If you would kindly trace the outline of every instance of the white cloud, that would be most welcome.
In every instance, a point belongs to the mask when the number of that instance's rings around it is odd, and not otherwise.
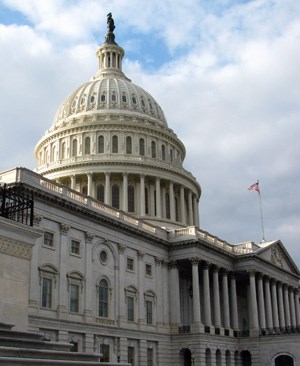
[[[185,143],[187,150],[185,165],[197,178],[204,192],[200,201],[200,220],[203,228],[231,242],[261,239],[257,192],[247,192],[247,187],[258,179],[261,180],[266,235],[268,239],[281,239],[299,265],[300,255],[296,252],[300,233],[300,196],[298,192],[300,180],[299,160],[300,70],[299,40],[300,36],[300,2],[292,0],[264,0],[244,2],[232,1],[164,1],[129,1],[122,0],[100,3],[92,0],[70,1],[5,0],[11,7],[24,13],[32,21],[32,26],[0,26],[0,47],[4,56],[0,59],[2,135],[1,154],[7,156],[0,164],[2,170],[15,165],[34,167],[33,147],[51,123],[56,110],[67,95],[96,72],[97,62],[95,57],[96,43],[93,34],[100,33],[103,37],[106,30],[106,13],[112,10],[117,26],[116,30],[117,38],[133,31],[136,41],[128,38],[128,44],[134,52],[135,42],[144,42],[143,34],[150,35],[159,42],[163,42],[172,53],[172,59],[151,75],[145,72],[142,62],[126,59],[123,66],[126,74],[135,83],[152,93],[164,110],[170,126]]]

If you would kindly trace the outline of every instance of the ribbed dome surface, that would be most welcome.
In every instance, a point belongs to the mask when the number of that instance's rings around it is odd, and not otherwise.
[[[134,84],[126,78],[119,77],[117,78],[105,77],[103,78],[97,78],[82,85],[76,90],[62,103],[57,112],[54,119],[54,126],[58,127],[66,120],[84,114],[106,113],[110,110],[124,111],[124,113],[133,111],[138,114],[145,114],[157,120],[157,122],[167,125],[164,114],[161,108],[152,96],[140,87]]]

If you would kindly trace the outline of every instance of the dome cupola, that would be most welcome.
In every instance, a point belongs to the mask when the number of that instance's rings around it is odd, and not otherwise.
[[[153,223],[168,227],[174,227],[188,224],[198,226],[198,202],[201,192],[200,186],[192,175],[181,166],[185,156],[185,147],[168,125],[161,107],[151,95],[142,88],[132,83],[122,71],[122,62],[125,51],[115,42],[114,21],[110,12],[107,17],[107,31],[104,42],[96,52],[99,68],[94,77],[71,93],[58,109],[52,125],[36,146],[35,155],[38,162],[37,172],[48,178],[53,179],[85,195],[89,195],[106,204],[144,218]]]

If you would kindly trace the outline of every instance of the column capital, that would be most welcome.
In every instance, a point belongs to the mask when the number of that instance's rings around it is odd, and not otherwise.
[[[105,172],[105,174],[104,172],[105,176],[110,176],[112,174],[109,172]]]
[[[178,265],[177,260],[173,260],[169,262],[168,265],[170,269],[177,268],[178,268]]]
[[[219,273],[220,271],[220,267],[217,265],[213,265],[212,267],[213,273]]]
[[[191,257],[190,260],[193,266],[194,265],[198,265],[200,261],[200,258],[196,256],[195,257]]]
[[[139,260],[143,260],[145,253],[141,251],[137,251],[138,258]]]
[[[127,172],[123,172],[123,177],[126,176],[128,176],[128,173]],[[110,174],[110,173],[109,172],[109,174]]]
[[[202,268],[206,270],[207,269],[209,268],[209,264],[207,262],[203,262],[202,264]]]
[[[61,223],[59,224],[60,228],[60,234],[67,235],[69,231],[70,227],[70,226],[64,223]]]
[[[120,254],[124,254],[124,253],[126,249],[126,245],[118,244],[118,250]]]
[[[155,256],[154,258],[155,260],[155,264],[158,266],[162,264],[163,260]]]
[[[227,276],[227,278],[230,272],[227,268],[221,268],[220,273],[221,271],[222,276]]]
[[[257,272],[254,270],[249,270],[247,271],[249,275],[249,277],[255,277]]]
[[[93,233],[85,232],[85,239],[87,243],[92,243],[93,240],[95,236]]]
[[[263,278],[265,282],[270,282],[270,277],[266,275],[264,275]]]

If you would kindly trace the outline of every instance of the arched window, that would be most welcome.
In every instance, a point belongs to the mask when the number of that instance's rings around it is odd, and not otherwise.
[[[77,139],[74,139],[72,143],[72,155],[73,157],[77,156],[77,148],[78,144]]]
[[[166,158],[166,152],[165,145],[162,145],[162,160],[164,160],[165,162]]]
[[[156,144],[153,140],[151,143],[151,154],[152,158],[156,158]]]
[[[142,156],[146,155],[145,154],[145,142],[143,138],[140,138],[139,143],[139,154]]]
[[[216,366],[221,366],[222,364],[221,356],[221,352],[218,348],[216,351]]]
[[[90,154],[90,137],[86,137],[85,140],[85,148],[84,153],[86,154]]]
[[[98,137],[98,153],[104,153],[104,135],[103,137],[102,135]]]
[[[52,157],[51,155],[52,160],[51,158],[52,162],[56,160],[56,146],[52,146],[52,155],[51,153]]]
[[[66,156],[66,144],[64,141],[61,146],[61,159],[64,159]]]
[[[135,208],[134,201],[134,187],[131,185],[129,185],[128,188],[128,212],[134,212]]]
[[[115,184],[112,187],[112,207],[117,208],[115,209],[119,209],[120,194],[119,190],[119,186]]]
[[[118,136],[114,135],[112,138],[112,153],[118,153]]]
[[[107,280],[103,279],[102,278],[99,284],[99,317],[103,317],[107,318],[108,316],[108,310],[109,288]]]
[[[173,163],[173,151],[174,150],[170,149],[170,162]]]
[[[225,356],[226,366],[231,366],[231,354],[229,350],[226,350]]]
[[[98,185],[97,188],[97,200],[101,202],[104,202],[104,186],[101,184],[102,185]]]
[[[149,189],[145,188],[145,214],[149,214],[149,203],[148,194],[148,190]]]
[[[170,198],[169,193],[166,193],[165,197],[166,211],[166,218],[169,219],[170,219]]]
[[[132,138],[129,136],[127,136],[126,139],[126,154],[132,154]]]
[[[205,352],[205,365],[207,366],[211,366],[212,364],[211,356],[211,352],[209,348],[207,348]]]

